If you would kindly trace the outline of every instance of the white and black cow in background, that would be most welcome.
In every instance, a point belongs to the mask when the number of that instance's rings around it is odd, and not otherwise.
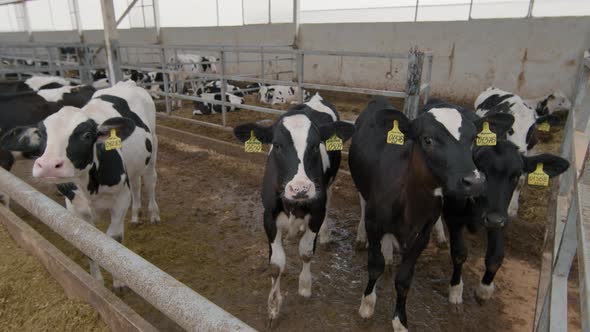
[[[234,130],[235,136],[242,142],[249,140],[252,132],[263,144],[272,144],[267,160],[262,188],[262,201],[264,209],[263,221],[269,245],[269,256],[272,284],[268,300],[268,313],[271,320],[278,317],[282,301],[280,289],[281,276],[285,269],[286,258],[282,243],[283,234],[294,236],[303,231],[299,244],[299,254],[303,262],[303,266],[299,279],[299,294],[304,297],[311,297],[311,279],[310,263],[315,250],[316,238],[320,232],[320,242],[323,243],[329,240],[329,231],[326,225],[327,212],[331,194],[331,186],[339,168],[341,157],[341,151],[327,151],[324,142],[335,134],[345,142],[353,133],[353,125],[341,121],[334,107],[319,97],[313,103],[297,105],[286,112],[270,127],[252,123],[238,126]]]
[[[193,101],[194,109],[192,115],[208,115],[222,112],[222,105],[208,102]],[[220,93],[202,93],[197,96],[207,100],[216,101],[221,101],[222,94]],[[230,93],[226,93],[225,101],[230,103],[237,104],[244,104],[244,98],[236,96]],[[227,108],[227,111],[235,111],[237,107],[232,106]]]
[[[297,101],[297,96],[299,89],[298,87],[294,87],[275,85],[271,85],[269,86],[261,86],[259,90],[259,97],[260,102],[272,105],[279,104],[284,104],[293,103]],[[304,100],[308,100],[310,96],[309,92],[304,90]]]
[[[537,143],[536,132],[536,125],[547,121],[552,124],[560,122],[559,117],[551,114],[540,116],[537,115],[535,110],[529,108],[519,96],[514,94],[494,87],[490,87],[483,92],[476,98],[475,105],[476,113],[481,116],[485,115],[489,112],[502,112],[510,114],[514,116],[514,123],[511,130],[508,133],[507,139],[516,145],[521,153],[527,155]],[[509,214],[512,218],[518,214],[520,191],[524,181],[522,178],[514,194],[510,205]]]
[[[202,93],[220,93],[221,91],[221,81],[219,80],[215,80],[217,81],[212,81],[208,82],[204,85],[202,89],[198,87],[196,95],[200,95]],[[242,97],[243,98],[245,94],[240,88],[234,85],[227,83],[226,86],[226,92],[236,96],[238,97]]]
[[[110,213],[111,223],[106,234],[119,242],[123,242],[124,219],[133,195],[132,222],[137,224],[140,205],[141,179],[144,178],[149,198],[148,208],[151,222],[159,221],[159,211],[155,197],[156,176],[157,138],[155,132],[155,104],[145,90],[136,86],[132,81],[118,83],[113,87],[97,91],[90,102],[81,109],[74,107],[64,107],[58,112],[50,116],[34,127],[18,127],[4,135],[0,144],[11,150],[38,150],[41,155],[35,162],[32,172],[35,178],[58,184],[58,189],[66,198],[66,205],[68,209],[93,225],[102,212]],[[122,140],[122,148],[106,150],[104,142],[115,134]],[[90,269],[92,274],[99,282],[103,281],[99,266],[90,259]],[[113,279],[113,288],[118,289],[125,285]]]
[[[376,300],[376,282],[385,270],[385,264],[393,264],[393,248],[397,247],[402,257],[396,274],[395,285],[397,296],[392,322],[395,331],[407,331],[406,301],[417,260],[429,241],[431,231],[442,210],[442,194],[453,194],[465,196],[479,195],[484,190],[485,178],[476,168],[472,159],[471,148],[477,133],[482,129],[483,119],[473,122],[463,116],[459,110],[450,107],[429,109],[412,121],[392,106],[387,99],[380,97],[371,101],[356,121],[349,156],[350,171],[361,200],[361,218],[357,240],[363,242],[368,239],[368,283],[362,297],[359,313],[362,318],[369,318],[373,316]],[[403,134],[403,142],[399,145],[387,143],[388,132],[394,127],[394,120],[398,123],[399,134]],[[497,115],[484,118],[493,126],[501,126],[509,115]]]
[[[524,100],[525,105],[532,109],[536,111],[537,116],[543,116],[551,114],[558,111],[568,111],[572,108],[572,104],[568,97],[561,91],[557,91],[541,98],[530,99]]]
[[[217,73],[217,68],[216,63],[220,60],[213,56],[203,56],[195,54],[178,54],[176,60],[174,56],[169,58],[169,62],[173,63],[177,62],[175,69],[182,72],[178,73],[174,73],[170,74],[170,80],[176,82],[174,90],[178,93],[183,93],[185,85],[184,81],[197,78],[199,74],[210,73]],[[194,80],[191,80],[192,93],[195,94],[199,86]],[[182,100],[177,100],[177,105],[179,108],[182,104]]]
[[[6,81],[0,82],[0,95],[11,94],[22,92],[35,92],[40,90],[60,88],[64,86],[70,86],[70,82],[65,79],[61,77],[55,76],[33,76],[23,81]]]

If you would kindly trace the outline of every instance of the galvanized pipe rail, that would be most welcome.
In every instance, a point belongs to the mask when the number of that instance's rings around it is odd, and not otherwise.
[[[568,330],[568,278],[576,253],[578,258],[579,286],[581,310],[580,315],[583,331],[590,331],[590,162],[588,162],[590,155],[589,143],[590,139],[590,96],[586,96],[589,87],[590,73],[590,50],[581,58],[574,105],[568,116],[560,155],[570,161],[570,167],[566,173],[562,175],[559,187],[559,194],[555,206],[549,207],[555,210],[550,221],[548,233],[554,235],[545,240],[553,247],[543,262],[540,277],[536,311],[535,331],[564,332]]]
[[[189,331],[255,331],[251,327],[230,314],[133,252],[128,249],[85,221],[73,215],[60,205],[4,169],[0,169],[0,188],[15,201],[86,255],[90,257],[147,301],[182,327]]]

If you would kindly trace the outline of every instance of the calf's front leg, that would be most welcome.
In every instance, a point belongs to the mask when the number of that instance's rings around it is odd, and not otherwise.
[[[265,211],[264,216],[264,225],[269,244],[269,255],[271,278],[271,288],[268,299],[268,311],[269,317],[272,321],[277,318],[279,314],[282,302],[282,298],[280,290],[280,282],[281,276],[284,271],[286,263],[286,258],[282,243],[282,224],[287,224],[289,219],[283,212],[279,213],[275,218],[270,211]]]
[[[489,229],[487,233],[488,243],[485,260],[486,270],[479,286],[476,290],[476,296],[481,301],[489,300],[493,294],[495,288],[493,281],[497,272],[502,264],[504,256],[504,238],[503,229]]]

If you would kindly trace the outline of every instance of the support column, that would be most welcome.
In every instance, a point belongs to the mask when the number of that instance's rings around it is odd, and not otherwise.
[[[105,49],[107,56],[108,69],[110,82],[113,85],[122,80],[122,74],[119,57],[119,44],[117,26],[114,9],[113,0],[101,0],[102,13],[103,19],[105,42]]]

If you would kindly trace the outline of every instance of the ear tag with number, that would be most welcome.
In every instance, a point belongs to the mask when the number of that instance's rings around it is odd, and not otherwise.
[[[528,177],[528,183],[529,185],[542,186],[548,186],[549,184],[549,175],[544,172],[543,167],[543,163],[538,163],[535,171],[534,172],[529,174]]]
[[[251,135],[250,139],[245,142],[245,152],[249,153],[253,153],[262,152],[262,144],[255,136],[254,131],[251,131]]]
[[[108,151],[123,147],[122,146],[122,142],[121,138],[118,137],[116,133],[116,129],[111,129],[110,132],[110,137],[105,140],[105,150]]]
[[[400,130],[398,126],[398,122],[399,121],[395,120],[393,122],[393,126],[392,130],[388,131],[387,136],[387,144],[403,145],[404,143],[404,135]]]
[[[496,144],[496,134],[491,131],[489,127],[489,122],[485,121],[483,125],[482,131],[477,135],[476,144],[478,146],[495,146]]]
[[[537,128],[539,131],[548,132],[550,131],[550,126],[549,122],[545,121],[537,126]]]
[[[335,134],[333,134],[329,139],[325,141],[326,145],[326,150],[329,151],[342,151],[343,149],[343,141]]]

